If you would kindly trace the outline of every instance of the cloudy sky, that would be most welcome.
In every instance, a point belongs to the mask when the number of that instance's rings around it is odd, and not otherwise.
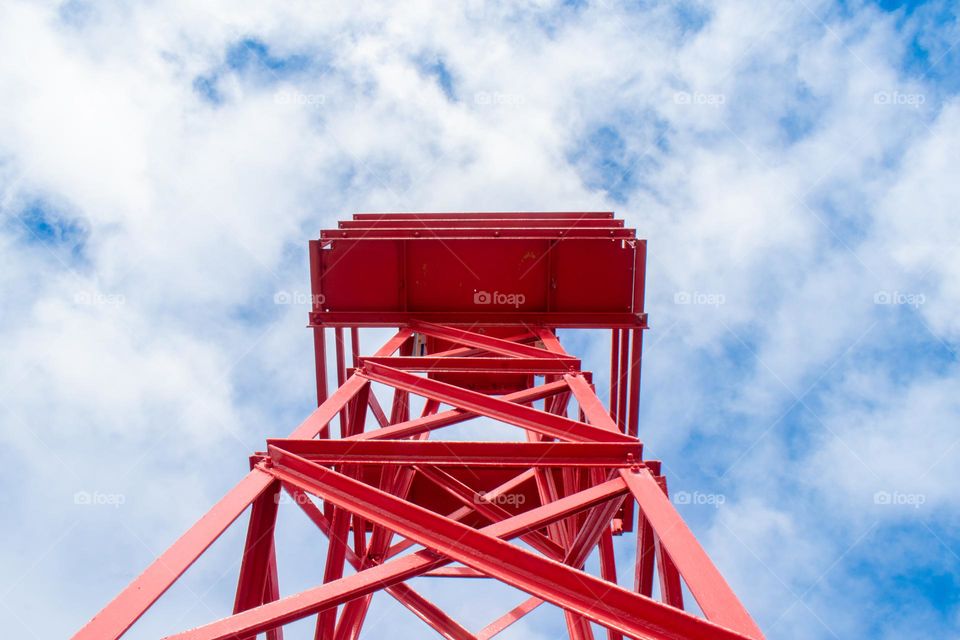
[[[751,1],[401,3],[93,2],[7,2],[0,5],[0,436],[7,461],[0,471],[4,545],[0,546],[0,620],[11,637],[67,638],[244,474],[247,454],[291,430],[312,406],[311,340],[306,324],[307,240],[354,211],[614,210],[649,241],[648,312],[641,427],[648,455],[664,459],[672,489],[692,498],[678,507],[770,639],[960,637],[960,427],[960,315],[960,29],[953,2]],[[230,531],[128,636],[147,639],[229,614],[243,530]],[[295,508],[280,515],[281,590],[292,593],[318,581],[324,546]],[[417,585],[475,630],[524,597],[513,590],[475,583],[456,593],[425,580]],[[378,600],[367,638],[414,637],[425,627],[386,600]],[[563,628],[562,615],[546,607],[504,637],[551,638]],[[607,335],[567,333],[561,337],[603,372]],[[102,497],[96,504],[77,504],[78,491]],[[631,560],[626,539],[617,554]]]

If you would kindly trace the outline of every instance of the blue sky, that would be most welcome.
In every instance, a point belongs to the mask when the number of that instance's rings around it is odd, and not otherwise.
[[[960,26],[955,2],[798,1],[432,3],[332,8],[235,4],[7,2],[0,13],[0,217],[0,293],[0,437],[11,461],[0,473],[8,522],[0,555],[0,621],[18,637],[68,637],[234,483],[266,437],[287,434],[311,408],[312,368],[306,320],[306,241],[354,211],[477,210],[614,210],[649,241],[647,291],[651,328],[646,338],[641,429],[648,454],[664,460],[673,491],[722,497],[722,504],[677,505],[770,639],[960,637],[959,429],[960,185]],[[229,531],[128,637],[152,637],[228,613],[242,531]],[[313,585],[323,553],[307,523],[281,514],[281,578],[286,593]],[[489,584],[451,592],[421,580],[425,594],[446,603],[473,629],[522,598]],[[422,627],[408,613],[380,600],[369,638],[416,635]],[[604,386],[606,336],[568,332],[563,339],[589,362]],[[503,637],[550,638],[563,626],[562,617],[545,609]],[[111,504],[76,505],[77,491],[109,496]],[[617,551],[624,567],[632,554],[627,543]],[[292,304],[275,304],[278,291],[292,294]]]

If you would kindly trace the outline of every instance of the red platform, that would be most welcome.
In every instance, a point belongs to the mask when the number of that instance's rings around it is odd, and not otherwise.
[[[315,305],[311,320],[314,325],[395,326],[416,319],[442,324],[474,326],[540,324],[556,327],[608,328],[646,326],[642,309],[645,242],[608,213],[556,213],[548,214],[435,214],[431,216],[394,218],[379,214],[358,214],[353,221],[339,223],[341,228],[321,231],[321,239],[310,243]]]
[[[267,439],[266,451],[253,454],[250,474],[74,637],[85,640],[119,638],[234,520],[249,508],[248,534],[239,572],[233,615],[169,637],[178,639],[283,638],[283,624],[316,615],[315,639],[346,640],[360,637],[374,592],[384,590],[424,622],[426,633],[459,640],[492,638],[544,603],[559,608],[569,638],[590,639],[597,624],[609,639],[762,639],[762,634],[673,508],[658,461],[645,460],[637,431],[642,350],[645,243],[610,213],[571,212],[530,214],[358,214],[309,244],[315,305],[310,314],[316,353],[318,407],[289,437]],[[406,583],[418,575],[446,579],[496,579],[529,595],[511,612],[490,611],[490,624],[472,632]],[[273,533],[282,490],[329,541],[319,586],[284,595]],[[563,350],[555,330],[562,327],[604,329],[610,333],[610,398],[604,407],[579,359]],[[444,429],[483,417],[515,428],[517,437],[503,441],[443,439]],[[617,585],[615,542],[635,530],[634,583]],[[359,353],[361,327],[398,326],[396,334],[371,355]],[[333,331],[336,390],[328,395],[327,331]],[[683,581],[703,615],[685,612]],[[600,576],[584,571],[591,553],[599,558]]]

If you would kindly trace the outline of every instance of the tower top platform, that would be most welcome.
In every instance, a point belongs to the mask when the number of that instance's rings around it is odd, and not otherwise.
[[[310,244],[312,290],[314,303],[310,318],[312,326],[397,326],[418,320],[452,325],[501,326],[524,324],[550,327],[607,328],[646,328],[646,315],[643,310],[646,243],[609,212],[492,212],[484,213],[358,213],[334,229],[324,229]]]

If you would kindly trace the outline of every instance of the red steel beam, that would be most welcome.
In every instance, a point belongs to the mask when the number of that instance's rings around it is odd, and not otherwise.
[[[688,588],[707,619],[734,630],[749,638],[763,638],[762,633],[728,585],[668,499],[649,470],[620,470],[619,475],[626,482],[638,504],[640,510],[649,521],[661,544],[676,565]]]
[[[487,640],[497,635],[545,602],[545,601],[535,596],[526,600],[522,603],[499,618],[489,624],[477,633],[478,640]]]
[[[627,329],[623,327],[621,330],[619,363],[620,367],[618,374],[618,389],[619,390],[617,424],[621,431],[627,432],[628,411],[629,371],[629,349],[631,332]]]
[[[320,241],[337,240],[381,240],[390,239],[413,240],[455,239],[558,239],[574,241],[582,239],[593,239],[630,240],[636,238],[636,229],[621,228],[559,227],[550,228],[432,228],[428,230],[385,228],[347,229],[325,229],[320,232]]]
[[[328,393],[327,387],[326,364],[326,348],[325,335],[323,327],[313,327],[315,355],[315,365],[316,385],[317,405],[320,406],[326,401]]]
[[[349,532],[351,517],[353,521],[357,553],[361,553],[365,542],[366,523],[362,519],[335,506],[332,509],[332,522],[323,577],[324,583],[334,581],[342,577],[346,559],[346,552],[349,548],[347,539]],[[342,430],[342,437],[363,433],[367,412],[368,396],[371,384],[361,388],[351,402],[348,414],[349,423]],[[336,609],[328,609],[318,614],[315,636],[315,640],[330,640],[335,632]],[[356,467],[348,466],[341,469],[349,475],[353,475]]]
[[[591,468],[621,468],[630,466],[640,459],[641,445],[636,442],[615,442],[611,443],[591,442],[578,443],[562,442],[478,442],[429,440],[425,441],[407,440],[314,440],[268,439],[267,443],[322,465],[360,464],[382,465],[386,464],[512,468],[573,466]]]
[[[653,593],[653,585],[656,551],[656,544],[652,527],[642,512],[638,512],[637,539],[637,544],[635,560],[635,570],[634,589],[643,596],[652,597]]]
[[[327,401],[315,410],[311,414],[289,437],[294,438],[311,438],[319,434],[356,394],[362,388],[368,384],[368,380],[355,375],[350,378],[329,397]]]
[[[611,330],[611,365],[609,395],[609,413],[615,422],[618,422],[619,408],[619,345],[620,333],[618,328]]]
[[[256,467],[217,503],[208,512],[90,621],[73,636],[73,640],[102,640],[119,638],[193,563],[251,503],[269,487],[275,478]]]
[[[629,401],[627,427],[627,433],[633,436],[638,435],[639,409],[639,403],[641,371],[643,330],[633,329],[631,343],[631,358],[629,376]]]
[[[657,568],[659,580],[661,599],[664,603],[679,609],[683,609],[683,596],[680,573],[668,553],[662,548],[662,544],[655,533]]]
[[[337,581],[342,577],[346,555],[348,549],[347,538],[349,531],[351,513],[342,508],[336,507],[332,511],[331,524],[323,575],[323,582],[327,584]],[[319,612],[316,623],[315,640],[331,640],[334,631],[337,612],[336,608],[328,608]]]
[[[271,563],[274,559],[274,528],[276,520],[280,482],[274,482],[271,487],[254,500],[252,504],[246,540],[240,568],[234,607],[234,614],[264,603],[264,598],[268,592],[271,568]]]
[[[591,387],[582,375],[565,375],[564,378],[578,402],[581,410],[585,415],[590,424],[614,432],[618,431],[617,425],[603,407],[601,402]],[[635,460],[640,461],[639,456]]]
[[[375,394],[371,392],[368,396],[368,404],[372,413],[373,413],[376,420],[380,427],[387,427],[390,423],[385,414]]]
[[[280,598],[279,585],[279,580],[275,551],[271,553],[268,571],[268,580],[263,601],[264,603],[276,601]],[[276,627],[266,632],[267,640],[284,640],[284,635],[282,627]]]
[[[464,325],[472,327],[512,327],[518,324],[527,326],[546,325],[562,328],[647,328],[647,313],[619,312],[559,312],[472,311],[427,311],[414,313],[402,311],[323,311],[310,313],[310,326],[334,326],[385,327],[396,326],[416,321],[424,321],[448,325]]]
[[[612,534],[609,526],[602,534],[598,545],[601,574],[602,578],[607,581],[613,583],[617,583],[617,577],[616,564]],[[607,629],[607,634],[608,640],[622,640],[623,635],[611,629]]]

